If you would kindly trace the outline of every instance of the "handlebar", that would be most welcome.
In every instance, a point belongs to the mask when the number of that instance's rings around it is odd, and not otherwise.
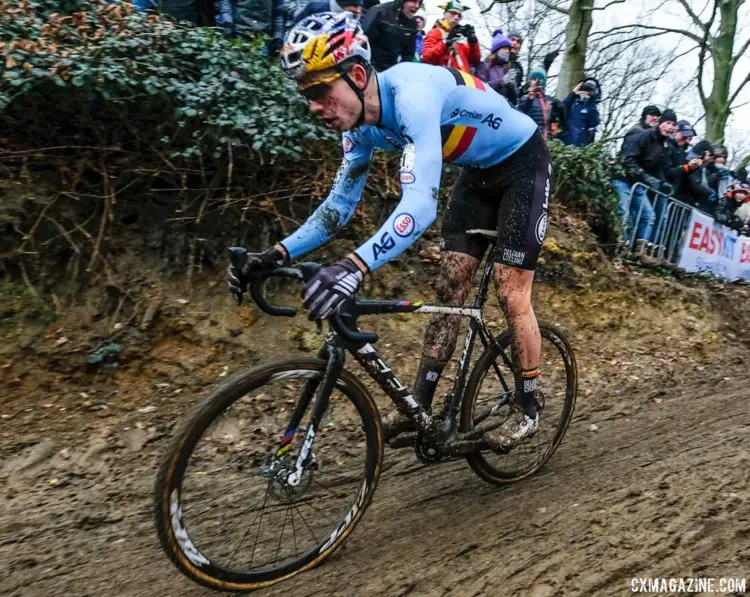
[[[301,280],[305,282],[311,279],[322,266],[318,263],[306,262],[301,264],[299,269],[288,267],[277,268],[253,274],[249,289],[252,298],[261,310],[270,315],[293,317],[298,313],[296,308],[274,306],[267,302],[262,292],[262,285],[268,278],[275,277]],[[351,300],[341,308],[346,313],[337,312],[331,315],[328,320],[333,330],[347,341],[353,344],[362,344],[378,342],[378,334],[370,332],[364,332],[350,328],[344,320],[344,316],[351,320],[356,325],[357,308],[356,301]],[[241,247],[229,247],[229,255],[231,264],[236,268],[241,270],[247,259],[248,251]],[[234,294],[239,306],[242,302],[242,294]]]

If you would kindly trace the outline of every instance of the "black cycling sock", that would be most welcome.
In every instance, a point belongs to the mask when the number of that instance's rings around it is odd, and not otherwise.
[[[539,372],[538,368],[527,370],[521,370],[518,374],[516,380],[517,395],[520,399],[520,404],[525,414],[531,418],[536,418],[536,394]]]
[[[420,403],[425,409],[430,409],[437,385],[446,363],[442,362],[423,356],[421,360],[415,381],[413,394],[416,401]]]

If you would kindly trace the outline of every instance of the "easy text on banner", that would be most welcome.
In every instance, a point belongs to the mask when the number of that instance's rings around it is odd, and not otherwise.
[[[741,236],[735,231],[725,226],[718,224],[709,216],[693,208],[688,229],[684,240],[682,253],[678,265],[681,269],[691,272],[705,272],[729,280],[741,279],[750,282],[750,237]]]

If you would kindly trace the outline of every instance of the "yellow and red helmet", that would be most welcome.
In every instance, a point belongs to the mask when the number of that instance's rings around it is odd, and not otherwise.
[[[325,12],[306,17],[294,26],[287,36],[280,53],[282,71],[287,77],[299,81],[305,77],[305,83],[298,83],[300,90],[315,84],[327,83],[340,77],[342,73],[336,67],[349,59],[358,57],[369,63],[371,56],[370,44],[358,21],[348,12]],[[308,77],[312,73],[321,73],[320,77]]]

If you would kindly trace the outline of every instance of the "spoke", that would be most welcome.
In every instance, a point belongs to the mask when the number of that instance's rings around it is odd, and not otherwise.
[[[273,563],[276,563],[282,542],[285,528],[286,524],[287,517],[291,508],[286,508],[285,514],[279,539],[279,544],[278,542],[276,553],[275,552]]]
[[[234,558],[237,554],[241,548],[244,542],[256,520],[258,516],[262,515],[263,509],[267,500],[268,495],[270,488],[270,480],[266,488],[266,490],[261,508],[261,509],[254,519],[252,523],[244,533],[239,545],[232,555],[231,557]],[[252,561],[252,555],[251,557],[251,563]]]
[[[264,500],[263,508],[262,506],[260,513],[260,517],[258,526],[258,530],[256,531],[256,535],[250,560],[250,564],[252,564],[257,546],[258,539],[262,525],[263,516],[265,511],[265,505],[270,488],[270,482],[269,482],[266,493],[266,497]]]
[[[292,504],[310,533],[314,540],[315,540],[316,544],[320,542],[317,538],[317,537],[310,527],[305,518],[299,509],[296,504]]]
[[[291,517],[291,522],[293,535],[294,551],[295,556],[298,552],[297,548],[296,535],[296,529],[294,523],[294,514],[293,511]],[[291,509],[290,507],[290,511],[291,513]]]

